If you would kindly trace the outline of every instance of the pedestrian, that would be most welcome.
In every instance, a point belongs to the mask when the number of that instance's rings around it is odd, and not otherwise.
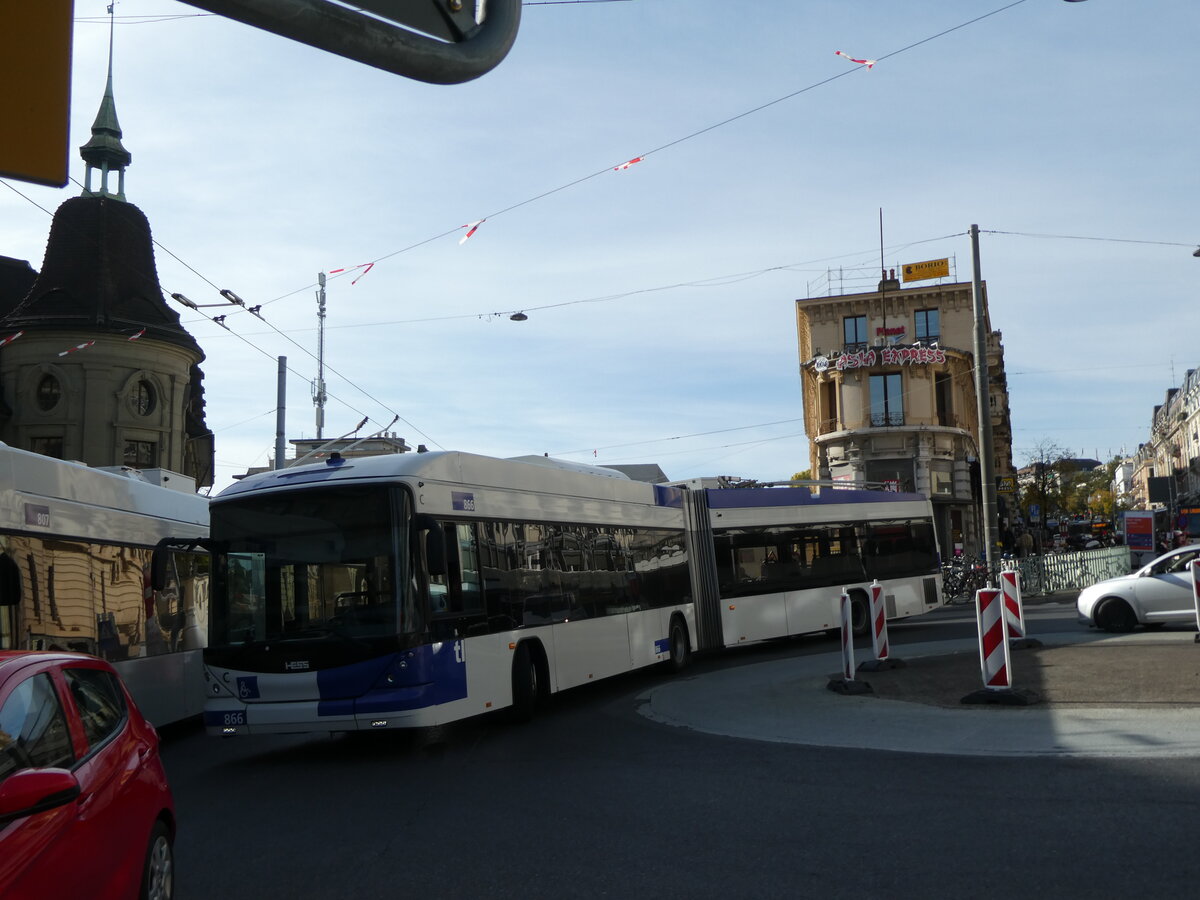
[[[1034,546],[1034,541],[1032,533],[1027,530],[1023,530],[1017,539],[1018,554],[1021,558],[1032,554]]]

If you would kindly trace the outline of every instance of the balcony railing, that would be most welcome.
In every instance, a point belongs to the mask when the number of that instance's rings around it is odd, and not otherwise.
[[[870,418],[871,427],[901,426],[904,425],[904,416],[902,412],[887,412],[885,413],[871,413]]]

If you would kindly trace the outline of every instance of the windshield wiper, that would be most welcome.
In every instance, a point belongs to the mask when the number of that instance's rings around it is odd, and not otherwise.
[[[315,638],[336,638],[360,647],[369,648],[370,644],[360,637],[356,636],[341,628],[331,625],[323,625],[309,628],[303,631],[280,636],[282,640],[301,640]]]

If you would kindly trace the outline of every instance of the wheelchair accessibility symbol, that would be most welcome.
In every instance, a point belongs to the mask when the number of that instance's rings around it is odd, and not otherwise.
[[[257,681],[257,676],[237,677],[238,698],[245,700],[250,699],[255,699],[260,697]]]

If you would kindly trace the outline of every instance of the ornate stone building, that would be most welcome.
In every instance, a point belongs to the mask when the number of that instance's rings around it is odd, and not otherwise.
[[[1164,505],[1174,512],[1183,507],[1200,506],[1200,369],[1189,369],[1185,374],[1182,385],[1168,389],[1163,403],[1153,408],[1149,440],[1139,446],[1133,458],[1134,507],[1146,509]]]
[[[200,348],[165,301],[158,282],[150,226],[143,212],[125,199],[125,170],[132,158],[122,144],[113,96],[110,64],[107,87],[88,142],[80,150],[87,167],[83,195],[65,201],[54,214],[41,272],[36,272],[24,261],[0,256],[0,439],[12,446],[96,466],[127,466],[143,469],[165,469],[191,476],[201,487],[213,484],[213,437],[205,423]]]
[[[904,289],[898,280],[886,274],[876,291],[796,300],[797,322],[806,434],[810,437],[810,466],[814,479],[876,483],[929,496],[934,503],[938,537],[944,555],[957,550],[982,555],[982,542],[978,420],[974,374],[974,320],[971,283],[951,283]],[[1012,475],[1011,430],[1001,338],[986,322],[989,398],[997,476]],[[1009,514],[1002,493],[1001,532]]]

